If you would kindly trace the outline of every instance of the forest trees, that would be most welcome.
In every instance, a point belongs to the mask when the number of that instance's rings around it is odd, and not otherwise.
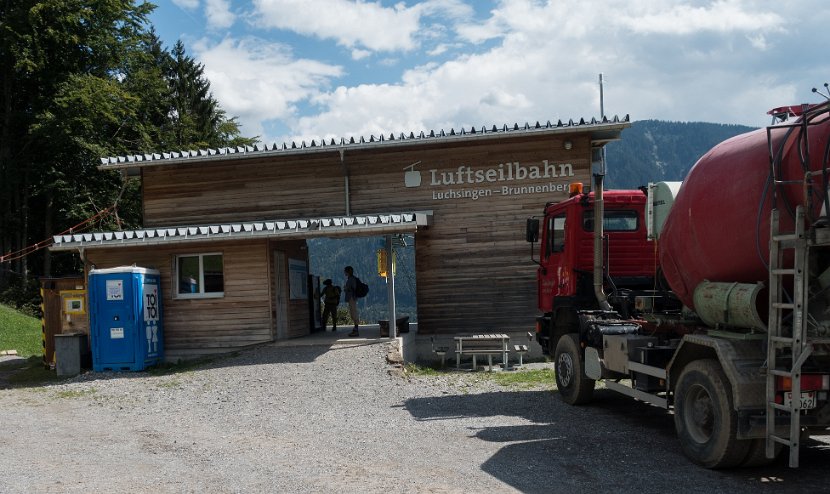
[[[0,8],[0,210],[0,301],[38,276],[68,273],[76,268],[72,256],[54,259],[44,250],[31,255],[19,251],[106,210],[92,227],[101,229],[134,227],[140,225],[139,184],[97,169],[100,157],[205,147],[251,144],[257,139],[242,137],[236,119],[227,117],[210,92],[210,86],[203,73],[203,67],[186,54],[182,43],[177,43],[171,53],[163,48],[147,19],[154,6],[132,0],[2,0]]]

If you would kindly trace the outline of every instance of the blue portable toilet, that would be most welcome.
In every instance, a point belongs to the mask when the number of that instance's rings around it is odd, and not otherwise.
[[[129,266],[106,269],[92,269],[89,274],[90,331],[94,371],[141,371],[163,360],[163,340],[160,275],[157,270]]]

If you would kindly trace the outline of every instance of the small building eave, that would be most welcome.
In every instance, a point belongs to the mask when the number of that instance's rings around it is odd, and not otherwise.
[[[204,242],[216,242],[258,239],[273,239],[280,240],[322,237],[385,235],[399,233],[413,233],[430,225],[432,221],[432,211],[415,211],[409,212],[280,220],[257,221],[186,226],[160,227],[131,230],[60,235],[53,237],[52,251],[69,251],[82,249],[143,247],[147,246],[176,245]]]

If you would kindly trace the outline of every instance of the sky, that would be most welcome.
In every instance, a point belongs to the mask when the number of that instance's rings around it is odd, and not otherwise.
[[[213,94],[228,115],[238,117],[244,136],[258,136],[263,143],[285,143],[325,139],[476,128],[597,117],[601,116],[599,73],[603,79],[604,112],[607,117],[630,115],[632,121],[651,119],[765,126],[771,123],[767,111],[778,106],[823,101],[812,89],[830,81],[830,8],[825,0],[727,0],[707,1],[639,0],[423,0],[376,1],[350,0],[154,0],[157,7],[150,20],[167,48],[181,38],[189,55],[202,63]]]

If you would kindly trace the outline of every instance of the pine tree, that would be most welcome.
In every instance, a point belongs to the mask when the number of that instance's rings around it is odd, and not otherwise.
[[[201,148],[248,144],[256,142],[256,138],[242,138],[235,118],[228,119],[216,100],[210,92],[210,84],[204,75],[204,66],[186,54],[183,43],[179,40],[173,47],[168,75],[171,92],[172,104],[171,116],[175,145],[182,148],[193,146]]]
[[[135,181],[123,181],[119,173],[98,171],[99,157],[256,142],[241,136],[237,122],[228,118],[212,95],[202,67],[185,54],[183,44],[177,42],[175,56],[164,50],[147,19],[154,6],[134,0],[5,0],[0,3],[0,193],[0,255],[16,251],[74,225],[119,201],[117,214],[94,226],[100,229],[136,227],[141,223],[139,184]],[[79,269],[77,257],[63,254],[54,259],[43,250],[32,256],[18,256],[12,261],[0,263],[0,301],[7,286],[26,286],[34,275],[70,272]]]

